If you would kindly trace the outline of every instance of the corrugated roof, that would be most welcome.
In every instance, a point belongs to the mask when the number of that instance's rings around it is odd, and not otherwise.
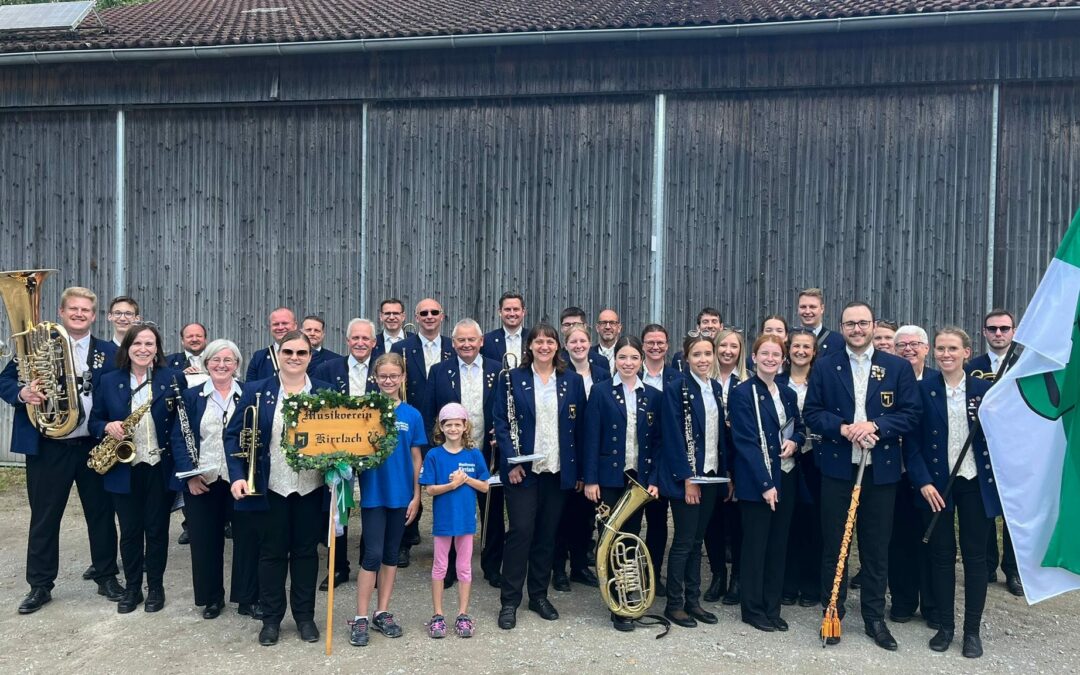
[[[61,32],[0,35],[0,52],[207,46],[451,35],[723,25],[1001,9],[1079,7],[1079,0],[439,0],[158,0],[149,3],[115,8],[100,12],[108,28],[101,30],[93,16],[84,21],[78,34]]]

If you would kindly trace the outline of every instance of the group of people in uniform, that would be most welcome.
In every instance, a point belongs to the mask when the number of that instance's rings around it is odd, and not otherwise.
[[[207,327],[196,321],[181,327],[181,351],[167,355],[159,326],[143,319],[134,298],[116,297],[107,308],[113,340],[93,337],[98,299],[90,289],[74,286],[63,291],[57,315],[70,339],[79,389],[80,423],[67,437],[49,438],[31,424],[25,408],[46,400],[38,382],[21,382],[14,358],[0,374],[0,397],[15,408],[11,451],[25,455],[31,517],[27,546],[27,594],[17,610],[26,615],[48,604],[58,571],[60,523],[73,482],[83,503],[92,562],[84,575],[123,613],[163,609],[171,509],[180,494],[191,553],[194,600],[208,620],[225,609],[225,535],[232,536],[230,603],[261,622],[260,644],[275,644],[288,608],[304,641],[319,640],[314,611],[328,492],[318,472],[292,470],[281,449],[284,405],[289,395],[326,389],[353,396],[379,391],[392,399],[397,418],[398,445],[382,467],[359,473],[361,540],[350,547],[347,527],[336,541],[335,573],[323,579],[322,590],[351,580],[350,554],[360,551],[352,645],[367,645],[369,629],[395,638],[404,632],[388,608],[397,568],[409,566],[422,521],[421,484],[436,498],[433,638],[445,635],[441,590],[461,583],[457,634],[471,637],[475,625],[467,612],[476,507],[453,490],[466,485],[481,510],[480,566],[484,579],[500,590],[499,629],[514,629],[521,603],[547,621],[560,618],[548,590],[569,591],[572,583],[595,588],[595,507],[615,504],[635,482],[654,498],[621,527],[644,536],[668,622],[687,628],[719,622],[705,603],[739,604],[742,622],[764,632],[785,631],[784,605],[827,606],[858,465],[865,463],[857,525],[860,573],[839,583],[838,608],[842,619],[848,587],[858,587],[865,633],[883,649],[898,649],[886,621],[908,622],[919,614],[933,632],[928,647],[945,652],[954,640],[956,529],[964,567],[963,656],[981,656],[979,629],[988,583],[996,579],[998,496],[985,439],[976,432],[949,492],[945,487],[1013,336],[1015,318],[1005,309],[987,313],[982,328],[988,353],[972,360],[972,338],[959,327],[942,327],[931,337],[922,327],[880,320],[867,302],[850,302],[840,310],[835,330],[826,327],[824,293],[812,287],[798,294],[796,326],[777,313],[763,318],[754,338],[725,324],[720,311],[704,307],[684,339],[654,322],[629,335],[615,309],[604,308],[591,328],[583,308],[566,307],[556,324],[528,322],[524,297],[508,291],[498,300],[499,327],[485,334],[475,319],[463,318],[444,336],[446,314],[438,301],[427,297],[414,306],[415,332],[407,332],[405,303],[393,297],[380,303],[378,322],[358,317],[347,324],[344,356],[327,349],[324,319],[279,307],[268,314],[269,344],[246,359],[233,340],[207,340]],[[99,475],[86,464],[93,447],[109,437],[134,443],[134,459]],[[1006,529],[1002,563],[1009,592],[1023,595]],[[632,632],[636,622],[612,612],[614,629]],[[945,514],[925,546],[923,530],[937,511]],[[701,580],[704,546],[712,580]]]

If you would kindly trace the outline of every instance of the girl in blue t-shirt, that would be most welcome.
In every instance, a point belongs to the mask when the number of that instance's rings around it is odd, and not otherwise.
[[[474,535],[477,529],[476,516],[477,492],[486,493],[489,488],[487,481],[489,475],[483,455],[474,445],[467,410],[459,403],[449,403],[440,410],[434,436],[435,442],[443,444],[431,449],[425,458],[419,481],[433,498],[433,522],[434,560],[432,570],[432,591],[434,615],[428,625],[431,638],[443,638],[447,631],[442,605],[442,599],[450,546],[454,546],[457,554],[456,569],[459,586],[459,609],[454,628],[460,637],[472,637],[475,625],[468,612],[471,583],[471,564]]]
[[[369,627],[391,638],[401,637],[403,630],[388,610],[397,569],[398,555],[405,526],[417,516],[420,503],[419,476],[421,465],[421,446],[427,444],[422,417],[416,409],[399,399],[405,372],[404,359],[397,353],[388,353],[379,357],[374,364],[374,372],[380,392],[394,399],[398,435],[397,446],[384,463],[377,468],[364,471],[359,474],[364,549],[358,578],[357,613],[351,624],[350,643],[355,646],[367,646],[369,637]],[[377,610],[369,623],[368,614],[371,597],[376,584],[376,576],[378,580]]]

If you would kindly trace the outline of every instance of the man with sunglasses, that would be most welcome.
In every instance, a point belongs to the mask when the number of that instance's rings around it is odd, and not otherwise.
[[[277,376],[279,369],[278,352],[280,339],[290,332],[297,329],[296,317],[292,310],[286,307],[278,307],[270,313],[268,319],[269,329],[272,339],[271,345],[255,352],[246,372],[245,381],[252,382]]]
[[[828,606],[841,542],[860,460],[867,453],[856,525],[863,580],[860,602],[865,631],[881,649],[896,651],[897,644],[885,622],[885,598],[888,574],[888,552],[892,531],[896,489],[901,473],[901,437],[915,429],[921,415],[921,399],[911,366],[905,359],[873,349],[872,338],[875,322],[872,308],[865,302],[850,302],[844,309],[840,320],[846,348],[820,356],[810,374],[803,413],[807,426],[822,436],[816,453],[821,474],[822,578],[822,603]],[[837,610],[844,619],[847,578],[841,582]],[[830,644],[840,639],[829,637]]]
[[[436,365],[453,357],[455,353],[452,340],[439,334],[446,315],[440,303],[430,298],[425,298],[415,306],[415,321],[419,328],[418,333],[410,335],[392,346],[391,352],[400,354],[406,361],[406,388],[407,402],[421,413],[425,428],[431,428],[433,421],[427,401],[429,374]],[[420,542],[419,523],[423,510],[422,505],[416,518],[406,526],[399,558],[399,567],[407,567],[410,562],[410,548]],[[426,453],[427,447],[421,449]]]
[[[993,381],[1001,368],[1002,362],[1013,341],[1016,323],[1014,315],[1006,309],[995,308],[984,317],[982,333],[987,345],[987,353],[970,360],[965,369],[971,375]],[[991,527],[987,545],[987,562],[990,583],[997,582],[997,569],[999,561],[1006,578],[1006,587],[1011,594],[1020,597],[1024,595],[1023,585],[1019,575],[1010,535],[1006,521],[1002,517],[1002,549],[999,553],[997,537],[997,526]],[[1014,352],[1010,360],[1010,367],[1015,361],[1018,355]]]
[[[115,369],[116,346],[90,334],[96,315],[96,295],[87,288],[71,287],[62,292],[58,319],[68,334],[79,390],[79,426],[62,438],[48,438],[31,424],[25,404],[40,405],[46,400],[37,382],[20,382],[16,359],[11,359],[0,375],[0,397],[14,408],[10,451],[25,455],[27,492],[30,506],[30,520],[27,544],[26,577],[30,590],[17,609],[20,614],[33,613],[49,602],[58,572],[61,521],[74,483],[77,488],[87,526],[92,564],[83,576],[98,583],[98,593],[117,603],[126,591],[117,580],[117,537],[112,498],[105,490],[102,477],[87,466],[87,456],[97,441],[89,434],[88,421],[93,403],[91,393],[103,374]]]

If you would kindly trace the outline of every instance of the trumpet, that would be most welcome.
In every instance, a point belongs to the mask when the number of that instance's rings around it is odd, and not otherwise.
[[[518,363],[517,355],[511,353],[505,353],[502,362],[503,367],[499,375],[505,376],[507,405],[507,413],[510,430],[510,435],[513,448],[515,455],[520,456],[520,433],[516,411],[516,407],[513,395],[512,382],[510,375],[510,370],[517,367]]]
[[[259,423],[259,403],[262,392],[256,392],[254,404],[247,407],[243,413],[243,423],[239,438],[240,452],[235,453],[231,456],[247,460],[247,471],[246,481],[248,486],[247,496],[256,496],[260,495],[255,488],[255,472],[260,438]]]
[[[401,387],[401,401],[407,403],[408,401],[407,393],[408,385],[408,374],[406,350],[403,349],[401,353],[405,377]],[[407,335],[411,327],[414,332],[416,331],[416,325],[412,323],[405,323],[402,327],[403,334]]]

